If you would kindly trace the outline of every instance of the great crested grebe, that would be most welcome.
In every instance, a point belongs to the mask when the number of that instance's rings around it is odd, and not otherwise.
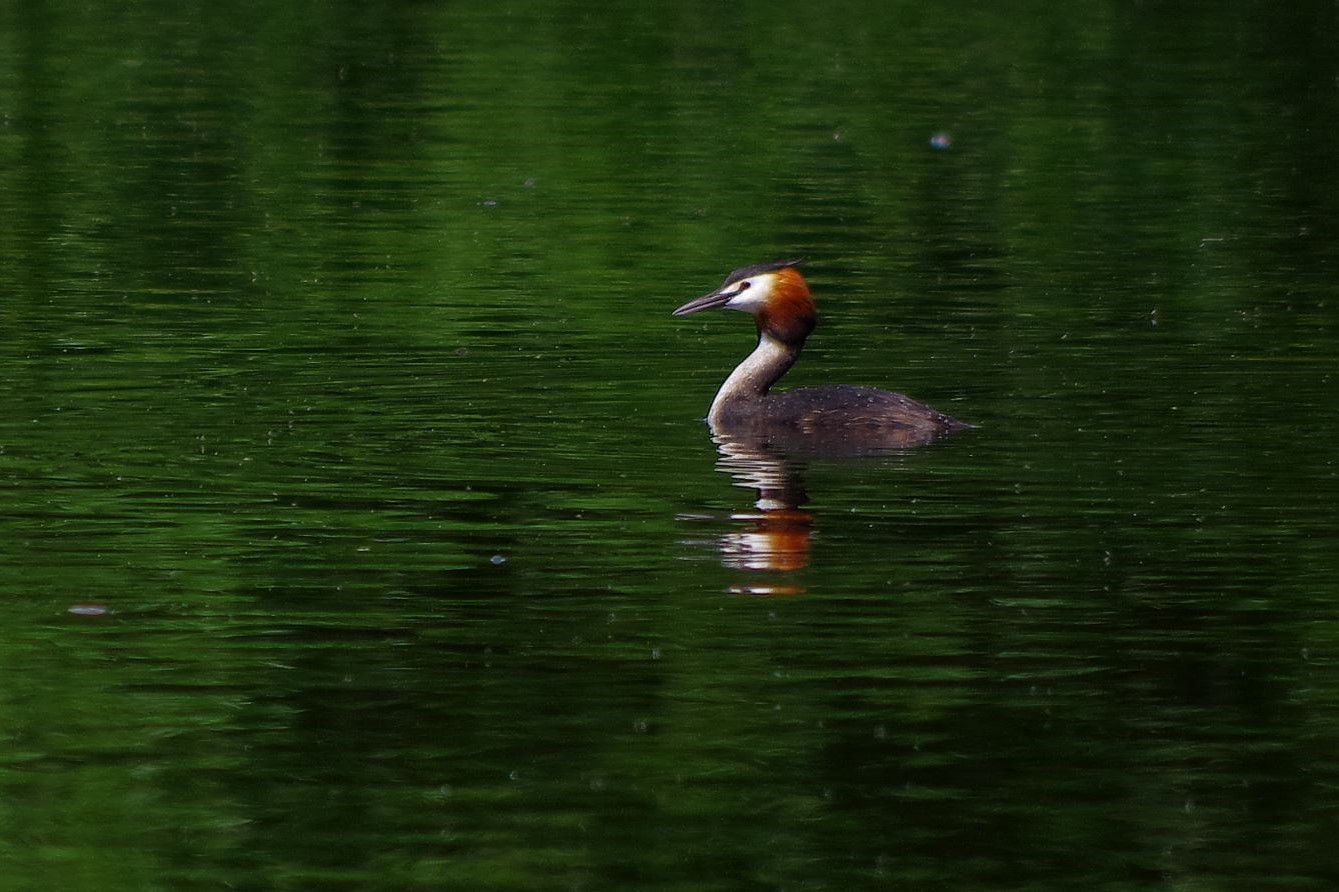
[[[853,438],[892,448],[926,444],[946,434],[972,427],[902,394],[869,387],[840,385],[801,388],[773,394],[769,389],[792,367],[816,324],[816,306],[805,279],[796,268],[799,260],[786,260],[743,267],[730,272],[721,287],[672,311],[675,317],[723,307],[753,314],[759,334],[758,347],[726,378],[711,406],[707,420],[716,434],[800,433],[830,439]]]

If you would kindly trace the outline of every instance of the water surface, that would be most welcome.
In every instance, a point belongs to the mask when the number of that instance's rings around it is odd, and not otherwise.
[[[242,2],[90,10],[31,5],[0,11],[0,373],[8,384],[0,423],[1,605],[0,889],[612,889],[1326,889],[1335,882],[1339,715],[1336,417],[1336,16],[1331,4],[1001,6],[972,11],[855,3],[817,16],[799,5],[391,6],[315,2],[278,10]],[[854,460],[752,453],[713,442],[702,420],[719,381],[752,344],[749,320],[724,312],[673,320],[668,313],[739,265],[802,254],[823,321],[788,383],[851,382],[898,388],[981,427],[926,449]]]

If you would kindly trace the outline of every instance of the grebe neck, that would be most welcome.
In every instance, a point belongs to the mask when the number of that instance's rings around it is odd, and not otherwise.
[[[736,367],[720,388],[712,404],[707,420],[714,426],[726,423],[759,402],[773,385],[785,374],[798,358],[801,344],[789,344],[772,336],[764,331],[754,351]]]

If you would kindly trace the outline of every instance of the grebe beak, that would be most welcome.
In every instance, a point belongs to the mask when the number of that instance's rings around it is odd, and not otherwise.
[[[738,294],[738,289],[727,291],[721,289],[695,299],[679,307],[672,312],[672,316],[682,316],[706,310],[724,307],[732,298]]]

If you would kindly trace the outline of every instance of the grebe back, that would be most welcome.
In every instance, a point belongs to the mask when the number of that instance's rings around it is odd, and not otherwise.
[[[801,388],[773,394],[769,389],[791,368],[816,324],[816,307],[805,279],[795,267],[800,261],[792,259],[734,269],[717,290],[687,303],[673,311],[674,317],[724,307],[753,314],[759,334],[758,346],[728,377],[713,400],[707,420],[715,433],[763,433],[776,429],[828,438],[857,438],[895,448],[925,444],[952,432],[972,427],[905,395],[870,387],[837,385]]]

